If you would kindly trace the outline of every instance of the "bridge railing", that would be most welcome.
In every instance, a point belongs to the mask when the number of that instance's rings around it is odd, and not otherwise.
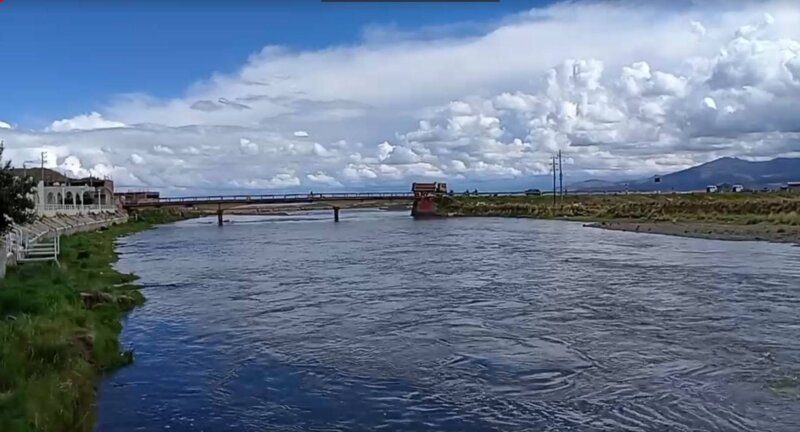
[[[303,194],[272,194],[250,195],[229,195],[207,196],[173,197],[166,197],[157,199],[136,201],[139,203],[162,203],[166,204],[171,203],[194,202],[232,202],[253,201],[276,200],[308,200],[337,199],[348,198],[359,199],[382,198],[413,198],[415,194],[408,192],[376,193],[363,192],[365,193],[325,193]]]
[[[155,199],[145,199],[127,203],[129,207],[177,204],[185,204],[190,205],[207,203],[211,204],[238,203],[262,203],[266,201],[291,203],[292,202],[308,202],[330,200],[359,200],[382,199],[413,199],[416,195],[412,192],[356,192],[352,193],[320,193],[306,194],[302,193],[282,194],[236,195],[195,196],[181,197],[166,197]],[[445,195],[454,196],[524,196],[527,192],[468,192],[459,192]]]

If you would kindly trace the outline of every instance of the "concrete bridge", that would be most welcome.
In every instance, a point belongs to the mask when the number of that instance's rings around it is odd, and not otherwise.
[[[305,204],[320,203],[328,206],[333,209],[334,221],[339,222],[339,210],[358,203],[372,202],[376,203],[401,202],[412,203],[412,216],[417,217],[436,216],[436,206],[434,198],[445,196],[525,196],[526,192],[479,192],[446,193],[446,183],[415,183],[412,187],[413,192],[374,192],[340,193],[278,194],[202,196],[139,199],[122,204],[125,209],[133,211],[144,208],[184,207],[216,212],[218,219],[218,225],[222,226],[224,211],[252,205],[285,204]],[[440,190],[436,190],[436,185],[442,186]]]
[[[355,203],[403,201],[413,203],[418,197],[412,192],[390,192],[386,193],[376,192],[368,192],[364,193],[333,193],[289,194],[247,195],[206,196],[149,199],[126,203],[122,204],[126,209],[131,210],[146,208],[158,208],[179,207],[194,208],[217,212],[218,225],[222,225],[224,211],[251,205],[280,204],[299,204],[320,203],[328,205],[333,209],[335,222],[339,220],[339,209]]]

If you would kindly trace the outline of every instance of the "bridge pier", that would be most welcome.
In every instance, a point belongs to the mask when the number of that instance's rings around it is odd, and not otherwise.
[[[334,220],[335,222],[339,222],[339,212],[340,208],[338,207],[333,207],[334,215]]]
[[[416,219],[428,218],[437,217],[437,213],[438,207],[436,203],[431,196],[423,196],[415,199],[412,206],[411,215]]]
[[[219,209],[217,210],[218,226],[223,226],[223,211],[222,209]]]

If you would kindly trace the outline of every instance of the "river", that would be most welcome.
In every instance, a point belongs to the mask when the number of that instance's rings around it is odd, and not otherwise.
[[[163,226],[119,240],[120,270],[139,274],[148,303],[128,315],[123,330],[123,343],[135,350],[135,363],[104,378],[99,389],[97,431],[520,431],[797,431],[800,419],[800,247],[758,242],[728,242],[600,230],[577,223],[520,219],[474,218],[414,221],[405,212],[343,211],[341,223],[334,223],[330,212],[270,217],[231,217],[235,223],[218,229],[215,219],[196,219]]]

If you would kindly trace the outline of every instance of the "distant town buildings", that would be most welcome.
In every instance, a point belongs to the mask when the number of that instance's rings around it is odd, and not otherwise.
[[[156,191],[131,191],[127,192],[118,192],[113,195],[123,203],[133,203],[151,201],[157,201],[160,197],[160,193]]]
[[[791,192],[800,192],[800,181],[795,181],[797,182],[788,182],[785,187],[784,189]]]

